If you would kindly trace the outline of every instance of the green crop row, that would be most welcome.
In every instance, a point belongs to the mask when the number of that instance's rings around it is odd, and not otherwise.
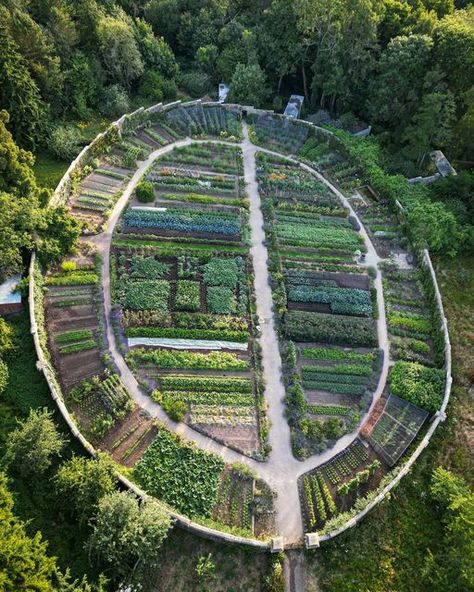
[[[125,330],[126,337],[168,338],[183,339],[223,340],[243,343],[247,341],[248,337],[248,332],[237,331],[233,331],[222,329],[189,329],[177,327],[130,327]]]
[[[132,363],[150,363],[158,367],[169,368],[217,369],[224,370],[247,370],[249,365],[247,361],[239,358],[236,354],[227,352],[217,351],[213,351],[209,353],[198,353],[186,350],[177,350],[157,349],[149,350],[142,348],[132,349],[127,355],[127,360]]]
[[[327,360],[347,360],[353,362],[370,363],[375,359],[375,354],[371,352],[369,353],[361,353],[334,348],[314,347],[306,347],[301,350],[302,357],[310,359]]]
[[[87,340],[67,345],[60,348],[59,352],[64,355],[76,353],[83,351],[89,350],[94,348],[98,345],[92,340]]]
[[[295,341],[326,342],[332,344],[373,347],[377,345],[376,325],[373,319],[336,315],[299,311],[290,311],[286,314],[285,325],[285,331],[288,338]]]
[[[319,366],[321,365],[307,366],[303,366],[303,375],[322,374],[340,374],[364,376],[369,376],[372,372],[372,365],[337,364],[332,366]]]
[[[92,338],[92,330],[85,329],[83,330],[77,330],[69,331],[56,335],[56,343],[68,343],[72,342],[81,341]]]
[[[187,390],[191,389],[196,392],[207,391],[223,392],[242,393],[252,393],[252,384],[249,379],[237,378],[227,378],[200,376],[170,375],[163,375],[160,379],[160,383],[163,390]]]
[[[342,415],[344,416],[349,414],[352,408],[347,406],[337,405],[319,405],[316,404],[312,405],[308,405],[308,412],[313,414],[322,415]]]

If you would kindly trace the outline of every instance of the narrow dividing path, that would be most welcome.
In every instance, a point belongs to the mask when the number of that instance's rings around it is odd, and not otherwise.
[[[349,445],[358,436],[358,430],[344,436],[332,448],[301,462],[294,458],[291,447],[290,431],[285,415],[285,390],[282,379],[282,369],[278,338],[274,321],[272,292],[269,281],[268,260],[260,198],[256,176],[256,153],[260,151],[286,158],[314,175],[331,189],[359,222],[362,235],[368,248],[366,264],[376,269],[380,260],[360,220],[344,195],[317,171],[293,158],[253,145],[249,139],[247,125],[243,122],[244,139],[240,145],[243,152],[244,176],[250,204],[249,222],[251,229],[251,244],[250,253],[253,263],[257,313],[260,320],[260,337],[263,371],[266,385],[265,396],[268,407],[267,414],[271,424],[269,440],[272,449],[266,462],[257,461],[231,449],[204,435],[182,422],[178,423],[172,421],[158,404],[144,394],[116,344],[111,319],[112,308],[110,284],[110,252],[114,229],[137,184],[156,159],[176,148],[204,142],[233,145],[237,144],[215,140],[195,140],[188,138],[174,142],[151,153],[145,161],[141,162],[116,204],[103,232],[89,239],[97,248],[102,258],[102,276],[106,330],[110,354],[121,375],[121,379],[134,401],[151,415],[162,422],[172,431],[195,443],[199,448],[220,455],[227,463],[240,462],[251,468],[270,485],[277,495],[275,502],[278,531],[286,546],[302,543],[303,527],[297,484],[298,477],[329,460]],[[379,313],[377,324],[379,346],[384,352],[384,360],[379,383],[373,397],[371,409],[383,392],[388,372],[388,343],[381,275],[378,269],[375,283]],[[369,415],[370,409],[361,422]]]

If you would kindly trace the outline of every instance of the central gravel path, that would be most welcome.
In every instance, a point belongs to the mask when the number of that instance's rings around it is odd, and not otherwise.
[[[292,453],[290,431],[285,414],[285,390],[282,379],[282,367],[278,339],[274,322],[272,293],[269,280],[268,263],[268,252],[264,243],[265,239],[261,203],[256,176],[256,147],[249,141],[247,123],[243,122],[244,140],[242,144],[244,168],[244,176],[248,197],[250,201],[250,221],[252,244],[250,251],[253,263],[257,313],[260,324],[260,343],[262,351],[263,373],[266,385],[265,396],[268,406],[267,414],[271,424],[269,442],[272,448],[268,462],[272,469],[271,476],[268,480],[277,494],[276,503],[278,532],[287,540],[294,541],[302,536],[303,530],[295,471],[295,459]]]
[[[268,440],[272,448],[267,461],[261,462],[251,459],[194,430],[186,424],[173,422],[158,404],[143,392],[117,346],[111,321],[112,309],[110,285],[110,252],[114,229],[137,184],[156,159],[178,147],[203,142],[187,138],[158,149],[140,164],[114,208],[104,232],[89,239],[97,248],[102,257],[102,275],[106,329],[110,354],[119,370],[123,383],[136,403],[176,433],[193,442],[200,448],[219,455],[228,463],[241,462],[253,469],[270,485],[277,495],[275,502],[278,533],[283,537],[285,546],[302,543],[303,527],[297,484],[298,477],[329,460],[349,445],[358,436],[358,430],[344,436],[331,448],[302,462],[295,459],[291,449],[290,431],[285,415],[285,390],[282,379],[281,359],[273,312],[273,303],[268,270],[268,252],[266,248],[260,197],[256,177],[256,151],[283,156],[278,153],[257,147],[250,142],[246,123],[243,122],[244,139],[240,145],[243,151],[244,175],[250,206],[251,247],[250,252],[253,264],[257,312],[260,324],[260,343],[262,350],[263,372],[266,384],[265,397],[268,407],[267,414],[271,424]],[[388,344],[381,276],[379,271],[375,282],[379,311],[378,328],[379,346],[384,352],[384,362],[378,386],[373,397],[372,407],[382,393],[386,382],[388,367]],[[316,176],[338,196],[354,217],[358,218],[344,195],[316,171],[307,165],[301,164],[302,168]],[[366,232],[361,223],[361,233],[368,248],[366,264],[376,268],[380,261]],[[218,140],[204,140],[212,143],[227,144]],[[299,162],[290,157],[284,157],[293,162]],[[362,419],[362,425],[371,410]]]

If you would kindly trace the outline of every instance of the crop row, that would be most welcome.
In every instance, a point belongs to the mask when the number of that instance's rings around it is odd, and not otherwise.
[[[235,235],[239,233],[240,229],[240,220],[239,216],[235,214],[199,210],[171,209],[164,211],[159,211],[130,209],[124,214],[123,221],[125,227],[168,229],[184,232],[204,232],[227,235]]]
[[[285,330],[288,338],[297,341],[303,341],[316,342],[320,341],[332,344],[372,347],[377,346],[377,339],[374,320],[370,319],[339,315],[336,316],[318,313],[299,311],[288,311],[285,320]]]
[[[172,375],[165,375],[160,378],[161,388],[165,390],[187,390],[191,389],[196,392],[209,391],[239,393],[252,393],[252,384],[249,379],[228,377],[230,378],[198,376]]]
[[[302,357],[308,359],[329,360],[327,361],[336,360],[366,363],[371,363],[375,358],[375,354],[371,352],[369,353],[361,353],[334,348],[324,347],[304,347],[301,352]]]
[[[248,370],[248,361],[239,358],[235,353],[217,351],[213,351],[209,353],[198,353],[186,350],[174,351],[176,350],[158,349],[149,350],[142,348],[137,348],[130,351],[127,355],[128,361],[132,363],[149,363],[161,368],[183,368],[206,369],[235,370]]]
[[[299,285],[289,288],[288,295],[288,299],[295,302],[325,303],[330,305],[331,311],[336,314],[348,314],[370,316],[372,315],[372,303],[370,293],[365,290],[350,288],[328,287],[321,287],[302,285]]]
[[[310,381],[304,380],[303,383],[304,387],[310,390],[320,390],[335,394],[360,395],[364,394],[366,388],[364,385],[352,384],[347,384],[336,382],[333,383],[329,382],[323,382],[314,380]]]
[[[161,392],[153,391],[153,398],[156,402],[165,404],[180,401],[194,405],[221,405],[250,406],[254,405],[254,400],[253,395],[244,393],[201,391],[197,392],[193,390],[188,391],[184,390],[175,391],[169,390],[164,390]]]
[[[320,415],[340,415],[344,416],[349,414],[352,408],[347,406],[339,405],[320,405],[315,404],[311,405],[308,405],[308,412],[313,414]]]

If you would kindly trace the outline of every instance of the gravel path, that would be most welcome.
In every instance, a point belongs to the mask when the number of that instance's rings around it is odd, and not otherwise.
[[[268,404],[268,416],[271,422],[269,441],[273,449],[265,462],[259,462],[235,451],[194,430],[185,424],[172,422],[159,405],[143,393],[116,344],[110,319],[112,310],[109,265],[113,231],[137,184],[143,175],[156,159],[178,147],[201,142],[188,138],[158,149],[150,154],[139,166],[116,204],[103,233],[87,239],[95,245],[103,258],[102,273],[106,327],[110,353],[121,375],[122,381],[136,403],[175,432],[192,441],[200,448],[219,455],[227,462],[242,462],[257,472],[276,492],[277,527],[286,545],[301,543],[303,532],[301,512],[297,488],[297,480],[300,475],[326,462],[345,448],[357,437],[358,430],[341,438],[332,448],[301,462],[294,458],[291,450],[290,431],[285,416],[285,391],[282,380],[281,361],[272,308],[273,304],[267,265],[268,253],[266,249],[260,198],[256,178],[255,153],[259,151],[282,156],[275,152],[254,146],[248,138],[247,125],[243,122],[244,139],[241,144],[244,161],[244,176],[250,203],[251,248],[250,252],[253,262],[257,312],[260,319],[263,368],[266,384],[265,397]],[[378,271],[375,283],[379,313],[377,325],[379,345],[384,350],[384,360],[378,386],[374,394],[371,410],[383,391],[388,373],[388,343],[381,275]],[[345,197],[319,173],[307,165],[299,164],[303,168],[314,175],[334,191],[356,219],[361,222]],[[364,228],[361,223],[361,233],[368,248],[365,265],[376,267],[380,260]],[[215,143],[236,145],[216,140]],[[370,409],[362,421],[368,417]],[[289,157],[292,162],[299,162]]]

